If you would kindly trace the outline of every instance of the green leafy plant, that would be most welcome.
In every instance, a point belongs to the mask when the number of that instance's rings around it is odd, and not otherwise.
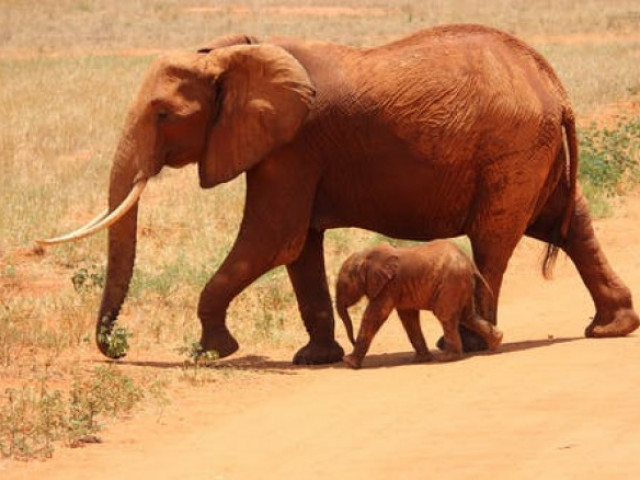
[[[625,193],[630,188],[636,185],[640,180],[640,116],[632,119],[622,119],[612,128],[599,128],[594,124],[580,132],[580,153],[579,176],[580,181],[591,186],[584,189],[590,204],[600,200],[604,197],[611,197]]]
[[[118,359],[125,356],[129,349],[129,339],[134,335],[125,327],[121,326],[116,323],[111,329],[108,328],[103,320],[103,325],[100,326],[99,342],[107,346],[107,353],[111,358]]]
[[[189,378],[192,384],[197,384],[200,380],[200,373],[201,367],[212,366],[219,358],[219,353],[214,350],[205,351],[199,342],[188,338],[187,336],[183,336],[183,344],[175,349],[177,353],[187,358],[183,363],[183,372],[186,378]],[[191,376],[186,375],[189,371],[193,372]]]
[[[82,295],[104,287],[105,277],[105,272],[103,267],[99,267],[95,265],[91,265],[90,267],[84,267],[77,270],[71,278],[75,291]]]
[[[186,335],[183,338],[183,345],[176,348],[176,352],[187,357],[187,361],[190,361],[197,365],[210,365],[220,358],[219,357],[218,351],[212,350],[205,351],[199,341],[189,339]]]
[[[64,403],[61,392],[57,390],[49,392],[46,387],[46,383],[42,382],[39,390],[32,386],[24,386],[20,389],[10,388],[5,389],[5,400],[0,409],[0,452],[2,456],[19,459],[38,458],[49,458],[54,452],[53,442],[64,434],[66,427],[66,423]]]
[[[55,442],[63,442],[70,446],[98,442],[99,438],[95,434],[101,430],[100,419],[120,416],[130,413],[141,400],[147,396],[158,400],[161,405],[165,405],[169,402],[164,393],[166,382],[157,379],[138,381],[122,372],[114,363],[95,368],[90,376],[76,374],[67,393],[57,389],[51,391],[48,387],[48,379],[46,374],[41,378],[36,386],[27,384],[19,388],[7,388],[0,397],[0,456],[17,459],[48,458],[53,455]]]

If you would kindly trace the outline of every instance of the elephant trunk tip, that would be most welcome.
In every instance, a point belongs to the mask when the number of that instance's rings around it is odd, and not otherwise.
[[[339,305],[338,310],[339,315],[343,323],[349,340],[354,347],[355,345],[355,340],[353,332],[353,325],[349,314],[346,305]]]

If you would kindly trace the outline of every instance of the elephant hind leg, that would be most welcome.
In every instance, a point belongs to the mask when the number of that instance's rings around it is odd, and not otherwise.
[[[407,310],[397,309],[398,315],[413,347],[415,351],[415,362],[418,363],[427,362],[432,360],[432,356],[427,346],[419,321],[419,310]]]
[[[440,361],[450,361],[457,360],[462,356],[463,350],[463,344],[459,329],[460,323],[459,325],[460,314],[436,315],[442,326],[444,334],[443,336],[445,344],[442,355],[439,358]]]
[[[612,269],[595,235],[586,201],[582,194],[578,191],[567,237],[561,247],[570,257],[592,297],[596,310],[594,319],[586,328],[585,333],[586,337],[608,337],[625,336],[640,327],[640,319],[633,308],[631,292]],[[546,242],[552,242],[553,230],[560,216],[567,194],[566,188],[559,185],[534,223],[527,230],[525,234]]]
[[[474,260],[478,270],[486,281],[490,289],[479,289],[476,293],[476,308],[479,315],[496,326],[498,300],[504,275],[510,258],[517,244],[524,234],[533,215],[541,191],[547,176],[539,174],[542,169],[551,167],[552,159],[547,149],[540,150],[520,152],[506,156],[484,171],[478,197],[474,199],[474,206],[464,230],[471,242]],[[465,352],[470,352],[487,350],[488,346],[483,338],[462,324],[460,328]],[[524,171],[512,166],[520,166],[528,169]],[[442,340],[437,345],[441,348]],[[526,176],[527,182],[522,181]]]

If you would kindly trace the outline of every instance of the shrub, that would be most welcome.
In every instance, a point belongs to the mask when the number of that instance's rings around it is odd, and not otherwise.
[[[19,388],[7,388],[0,397],[0,456],[17,459],[48,458],[53,454],[55,442],[63,442],[70,446],[76,446],[86,443],[100,441],[95,435],[101,428],[100,420],[104,418],[117,417],[127,414],[146,397],[157,400],[159,404],[164,405],[169,402],[163,393],[167,383],[160,379],[145,379],[138,381],[122,372],[114,363],[95,368],[89,376],[83,374],[75,375],[68,392],[49,389],[47,374],[41,378],[36,386],[25,384]]]
[[[623,194],[636,185],[640,179],[640,116],[630,119],[622,119],[612,128],[606,127],[600,128],[593,124],[580,132],[580,159],[578,176],[580,181],[584,186],[583,190],[594,214],[607,215],[611,208],[603,207],[602,203],[608,198]]]

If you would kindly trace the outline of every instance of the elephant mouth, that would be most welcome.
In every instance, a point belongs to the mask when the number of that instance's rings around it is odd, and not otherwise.
[[[147,179],[140,179],[135,182],[131,190],[125,199],[111,213],[106,209],[83,226],[69,233],[56,237],[36,240],[36,243],[41,246],[48,246],[75,241],[95,234],[109,227],[119,221],[138,201],[147,183]]]

